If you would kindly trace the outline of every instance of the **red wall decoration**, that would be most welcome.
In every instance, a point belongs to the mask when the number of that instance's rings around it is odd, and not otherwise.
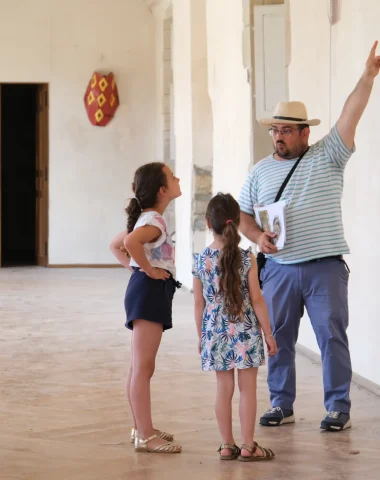
[[[107,75],[103,75],[95,71],[88,85],[84,98],[84,102],[88,117],[91,123],[96,126],[106,126],[114,116],[119,104],[119,100],[118,91],[114,76],[112,72]]]

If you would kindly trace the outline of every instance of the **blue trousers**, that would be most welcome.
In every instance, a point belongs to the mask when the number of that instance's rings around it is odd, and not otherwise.
[[[268,259],[260,274],[263,285],[263,294],[267,304],[273,332],[278,346],[278,354],[268,359],[268,384],[270,393],[271,405],[292,410],[296,395],[295,346],[297,342],[300,321],[306,307],[321,353],[323,369],[324,403],[326,410],[349,413],[351,404],[349,396],[352,373],[350,356],[346,331],[348,326],[348,273],[344,262],[338,258],[333,257],[289,265],[282,265]]]

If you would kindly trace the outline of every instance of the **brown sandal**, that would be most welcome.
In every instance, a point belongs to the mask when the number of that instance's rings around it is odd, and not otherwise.
[[[239,457],[239,456],[241,452],[240,448],[236,445],[228,444],[222,444],[217,451],[220,455],[220,460],[234,460]],[[228,449],[232,451],[230,455],[221,455],[221,451],[224,449]]]
[[[258,445],[256,441],[255,443],[254,441],[253,446],[251,446],[244,444],[242,445],[241,449],[244,449],[250,452],[252,454],[249,456],[244,456],[240,455],[238,458],[239,461],[245,462],[260,461],[271,460],[275,457],[275,453],[270,449],[265,448]],[[261,449],[263,453],[263,456],[258,456],[256,453],[257,449]]]

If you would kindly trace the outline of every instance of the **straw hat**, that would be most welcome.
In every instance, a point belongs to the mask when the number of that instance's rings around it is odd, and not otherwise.
[[[271,125],[275,123],[288,124],[306,124],[310,126],[315,126],[320,124],[320,119],[308,119],[307,112],[305,105],[301,102],[295,101],[289,102],[279,102],[276,107],[272,118],[266,118],[258,120],[260,125],[264,126]]]

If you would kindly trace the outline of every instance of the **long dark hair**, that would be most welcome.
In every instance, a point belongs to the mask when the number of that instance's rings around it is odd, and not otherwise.
[[[232,323],[236,323],[236,317],[241,315],[242,310],[243,297],[242,290],[242,282],[240,272],[242,264],[241,252],[239,246],[241,238],[238,232],[238,228],[240,223],[240,210],[239,205],[235,199],[229,194],[218,193],[209,203],[206,213],[206,218],[214,233],[222,237],[223,246],[219,260],[220,280],[220,292],[223,296],[225,309]]]
[[[143,165],[137,169],[135,173],[132,188],[135,197],[130,200],[129,204],[125,210],[128,217],[127,224],[127,229],[128,233],[132,232],[139,217],[144,209],[151,208],[157,203],[157,198],[160,188],[167,186],[167,180],[165,172],[163,171],[164,163],[156,162]]]

